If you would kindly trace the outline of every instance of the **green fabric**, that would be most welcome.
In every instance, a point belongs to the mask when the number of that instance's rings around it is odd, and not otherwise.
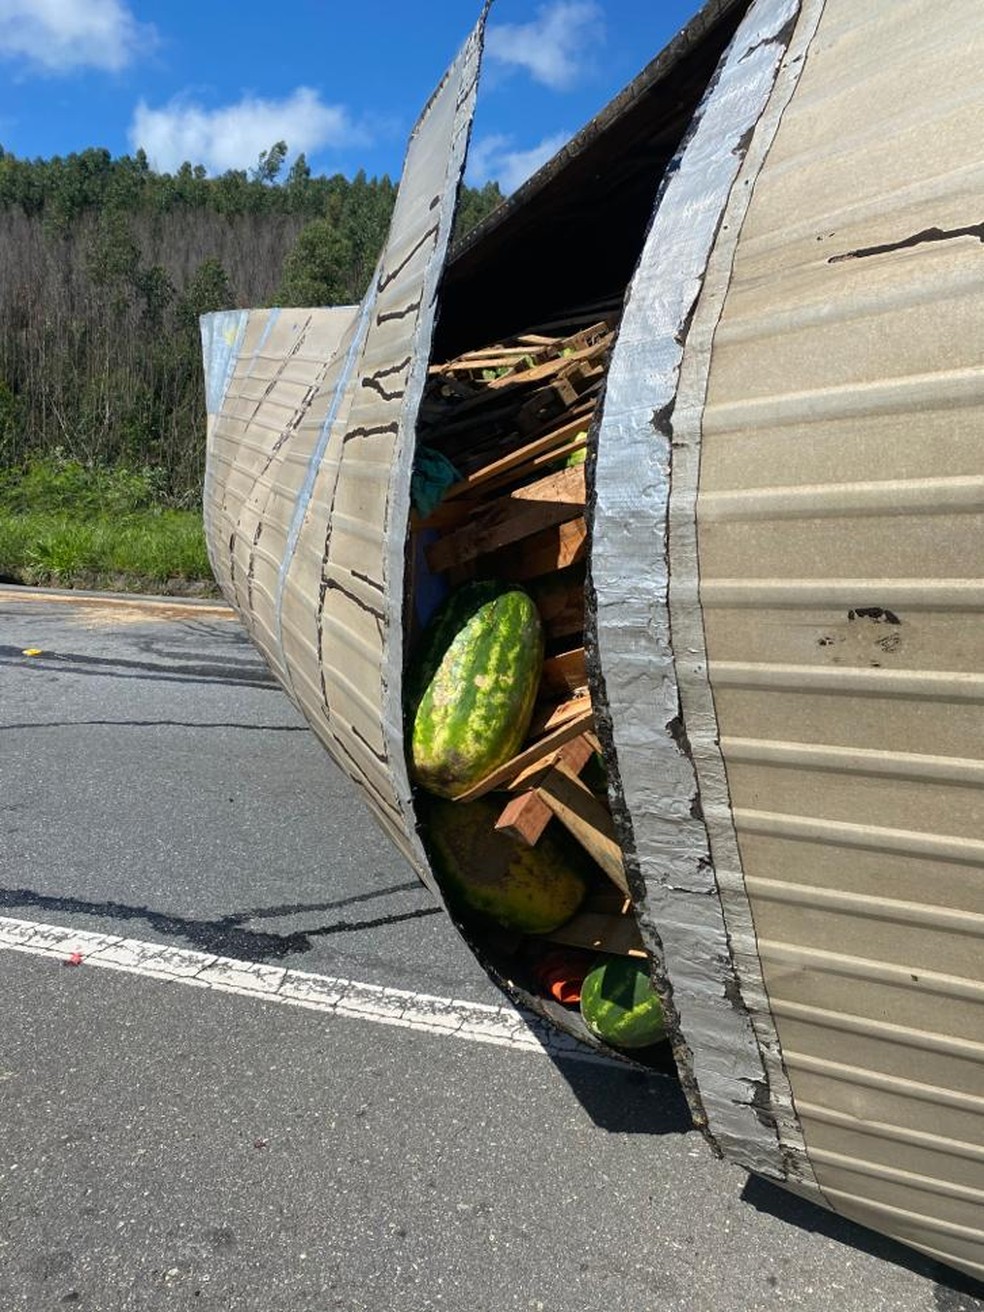
[[[422,446],[417,449],[411,481],[411,497],[413,508],[423,517],[428,516],[440,502],[448,488],[461,479],[461,474],[443,454],[429,447]]]

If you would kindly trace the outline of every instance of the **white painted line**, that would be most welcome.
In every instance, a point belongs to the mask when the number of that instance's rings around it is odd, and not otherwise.
[[[611,1065],[620,1063],[595,1051],[535,1016],[504,1002],[498,1006],[447,998],[233,959],[105,934],[0,917],[0,949],[54,958],[66,963],[75,954],[81,957],[81,967],[90,966],[306,1008],[339,1017],[409,1029],[428,1034],[540,1054]]]

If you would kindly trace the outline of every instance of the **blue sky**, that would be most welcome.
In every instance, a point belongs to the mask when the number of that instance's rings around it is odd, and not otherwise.
[[[403,4],[369,0],[294,0],[281,4],[245,0],[0,0],[0,144],[20,157],[45,157],[102,145],[117,156],[143,146],[155,168],[173,171],[185,158],[214,172],[254,166],[261,150],[284,138],[293,156],[303,149],[314,172],[399,176],[407,135],[428,96],[478,16],[479,0],[424,0]],[[654,56],[700,6],[700,0],[498,0],[493,4],[467,179],[477,186],[493,178],[508,192],[550,156]]]

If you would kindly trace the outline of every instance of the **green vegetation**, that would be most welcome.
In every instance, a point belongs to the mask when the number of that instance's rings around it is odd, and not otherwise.
[[[205,408],[198,317],[210,311],[234,307],[352,303],[360,300],[372,273],[395,203],[396,185],[387,177],[313,177],[302,154],[283,176],[288,146],[280,141],[261,154],[255,169],[209,178],[203,167],[185,163],[173,175],[153,172],[143,152],[116,158],[100,148],[46,160],[25,160],[0,150],[0,574],[64,584],[117,573],[122,548],[135,552],[133,573],[144,580],[209,576],[204,555],[178,511],[192,514],[200,503],[205,453]],[[458,232],[481,220],[502,198],[495,184],[462,191]],[[121,510],[116,499],[140,484],[146,500]]]
[[[207,557],[200,512],[160,505],[160,471],[87,466],[60,453],[33,460],[22,468],[0,472],[0,578],[19,583],[157,593],[209,595],[216,591]]]

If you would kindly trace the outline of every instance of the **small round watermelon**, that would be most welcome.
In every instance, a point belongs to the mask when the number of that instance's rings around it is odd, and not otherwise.
[[[633,1049],[649,1046],[665,1038],[665,1023],[661,1002],[651,982],[646,963],[633,957],[611,956],[600,960],[587,975],[581,989],[580,1009],[583,1019],[593,1034],[615,1047]]]

